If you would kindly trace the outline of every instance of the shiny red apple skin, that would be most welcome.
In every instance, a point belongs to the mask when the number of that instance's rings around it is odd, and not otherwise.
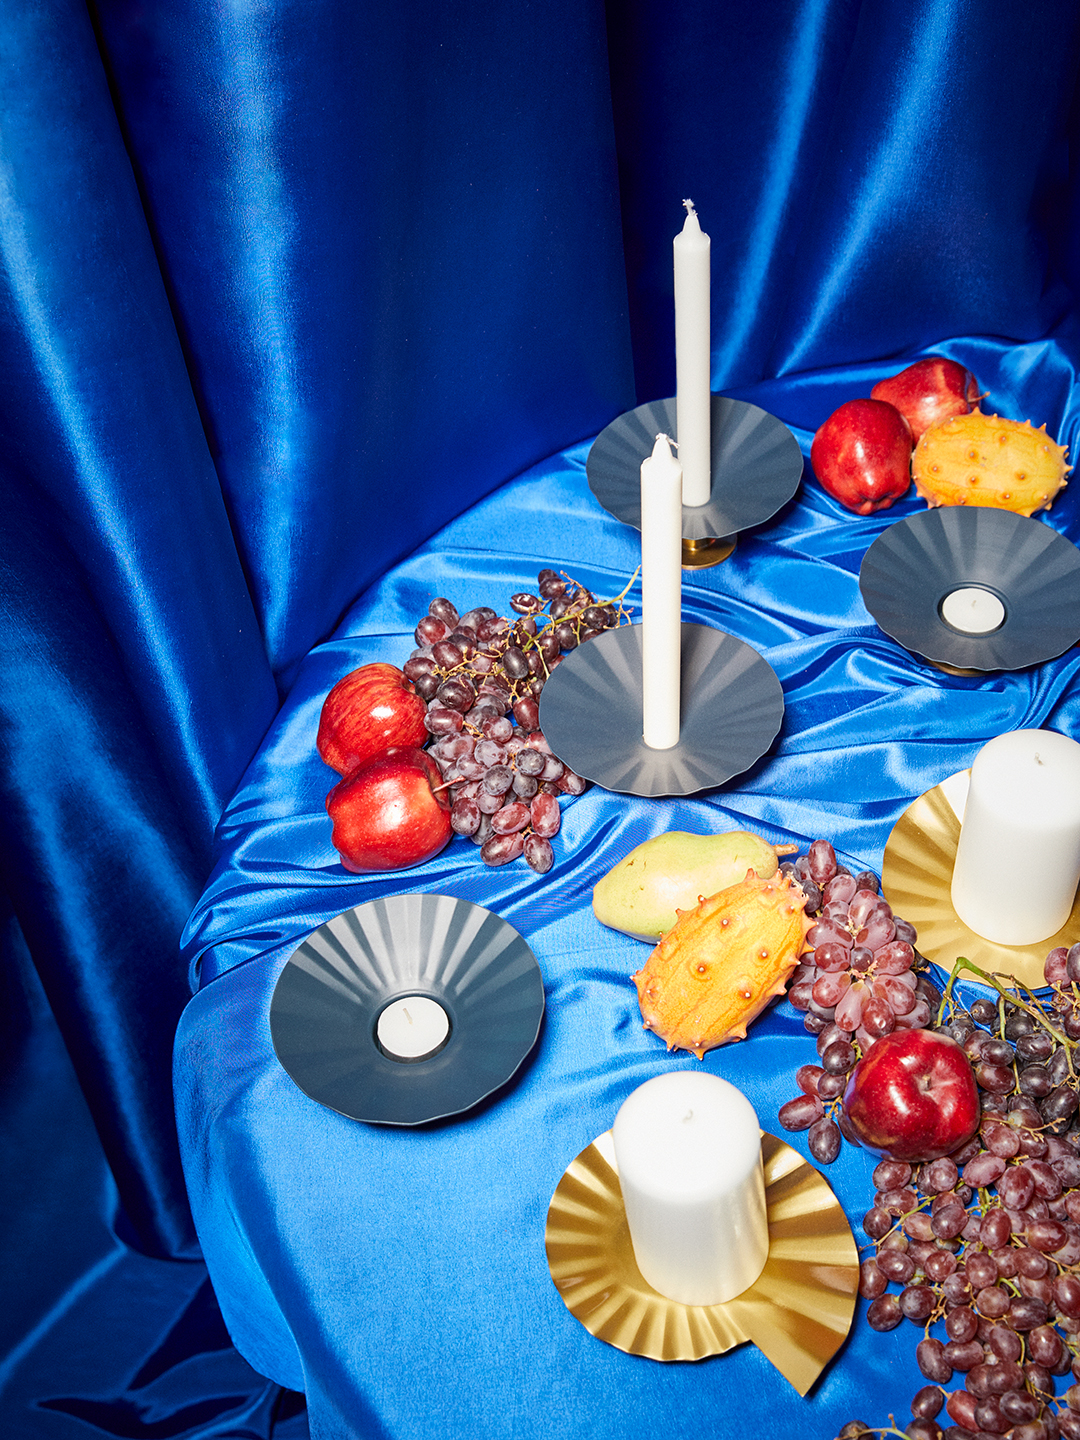
[[[424,722],[426,704],[400,670],[389,664],[377,662],[360,667],[344,677],[330,691],[322,707],[316,745],[321,758],[340,774],[344,775],[392,745],[422,746],[429,737]]]
[[[980,1101],[972,1067],[961,1045],[946,1035],[923,1029],[898,1029],[874,1042],[853,1069],[841,1104],[853,1131],[864,1146],[877,1153],[908,1162],[929,1161],[951,1153],[973,1136],[980,1122]]]
[[[450,806],[443,783],[438,767],[427,753],[414,746],[392,746],[349,773],[328,794],[325,806],[333,822],[332,840],[345,868],[358,874],[405,868],[423,863],[442,850],[451,837]]]
[[[981,397],[978,383],[971,372],[954,360],[936,356],[918,361],[897,374],[877,383],[871,391],[871,397],[892,404],[907,419],[915,444],[929,426],[941,420],[968,413],[976,408]]]
[[[840,406],[817,431],[811,449],[811,461],[814,472],[822,486],[832,497],[857,514],[866,515],[890,506],[907,491],[911,481],[910,466],[913,444],[909,424],[893,405],[874,399],[854,399]]]

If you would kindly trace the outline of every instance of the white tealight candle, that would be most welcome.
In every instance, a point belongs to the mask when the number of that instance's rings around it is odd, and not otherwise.
[[[383,1052],[393,1059],[414,1061],[426,1058],[442,1048],[450,1032],[450,1022],[447,1013],[439,1003],[429,997],[414,995],[393,1001],[382,1010],[376,1022],[376,1037]]]
[[[1004,621],[1006,614],[1005,608],[1000,599],[990,591],[978,586],[966,586],[955,589],[946,596],[940,606],[941,617],[954,629],[971,634],[985,634],[997,630]]]
[[[643,1277],[658,1293],[687,1305],[714,1305],[738,1296],[757,1279],[767,1259],[769,1247],[759,1125],[752,1105],[734,1086],[709,1072],[673,1071],[646,1082],[629,1096],[615,1117],[613,1137],[619,1177],[635,1257]]]
[[[687,215],[682,231],[673,239],[674,269],[676,380],[676,424],[684,481],[683,504],[699,507],[709,502],[711,491],[711,240],[701,229],[693,203],[685,199]]]
[[[1010,946],[1034,944],[1054,935],[1067,921],[1080,877],[1080,743],[1053,731],[1029,729],[1010,732],[988,742],[974,759],[952,880],[951,899],[957,914],[975,933],[994,943]]]
[[[641,464],[642,610],[642,680],[644,744],[655,749],[669,749],[678,743],[680,732],[681,638],[682,470],[665,435],[657,435],[651,456]]]

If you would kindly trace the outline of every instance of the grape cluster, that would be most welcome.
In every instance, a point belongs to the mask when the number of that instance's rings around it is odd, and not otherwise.
[[[1080,1029],[1080,945],[1051,951],[1044,966],[1051,996],[1045,1001],[1025,990],[1006,991],[994,977],[977,972],[998,990],[998,999],[978,998],[966,1009],[955,1009],[940,1028],[966,1048],[980,1092],[982,1119],[978,1133],[955,1154],[916,1166],[885,1158],[873,1172],[876,1194],[862,1225],[875,1250],[861,1265],[860,1292],[869,1302],[866,1320],[877,1331],[891,1330],[907,1317],[924,1331],[916,1347],[917,1363],[928,1382],[913,1399],[910,1440],[1057,1440],[1080,1440],[1080,1108],[1075,1048]],[[1062,1409],[1053,1405],[1058,1380],[1063,1382]],[[947,1390],[961,1375],[962,1387]]]
[[[485,862],[495,867],[523,855],[533,871],[546,874],[555,859],[550,841],[561,825],[560,797],[581,795],[588,783],[554,755],[539,726],[539,700],[545,681],[566,653],[625,618],[620,600],[598,603],[586,588],[548,568],[539,571],[537,593],[521,592],[510,597],[513,621],[484,606],[461,613],[446,597],[435,598],[415,628],[416,649],[401,668],[427,706],[425,724],[432,738],[428,746],[450,791],[452,829],[476,843]]]
[[[868,870],[855,875],[838,863],[831,843],[820,839],[812,842],[806,855],[780,866],[797,880],[807,895],[806,912],[816,920],[806,937],[809,949],[793,973],[787,999],[804,1014],[804,1026],[816,1035],[820,1065],[804,1064],[795,1075],[801,1093],[781,1107],[778,1120],[787,1130],[807,1130],[810,1152],[820,1163],[831,1163],[840,1151],[842,1134],[853,1142],[840,1101],[855,1063],[874,1040],[899,1028],[922,1028],[942,997],[925,976],[916,972],[915,927],[895,915],[880,893],[878,877]]]

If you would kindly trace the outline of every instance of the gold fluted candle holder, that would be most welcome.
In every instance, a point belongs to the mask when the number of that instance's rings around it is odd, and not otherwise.
[[[661,1361],[696,1360],[723,1353],[751,1340],[802,1396],[806,1394],[847,1337],[854,1311],[859,1277],[858,1253],[849,1223],[824,1177],[783,1141],[763,1133],[762,1150],[770,1240],[769,1258],[756,1282],[735,1299],[713,1306],[687,1306],[658,1294],[642,1277],[637,1266],[622,1201],[611,1131],[590,1144],[567,1168],[549,1206],[545,1239],[550,1274],[567,1308],[592,1335],[625,1352]]]

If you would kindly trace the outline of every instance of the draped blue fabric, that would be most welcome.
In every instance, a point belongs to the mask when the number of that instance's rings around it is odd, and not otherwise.
[[[599,931],[587,898],[598,875],[640,838],[666,827],[739,825],[802,841],[827,834],[852,860],[876,866],[892,821],[1003,729],[1042,724],[1077,734],[1076,652],[1015,676],[943,677],[884,638],[861,606],[856,573],[868,543],[916,502],[858,521],[827,498],[807,471],[799,497],[720,568],[689,580],[685,610],[759,648],[785,687],[787,713],[774,751],[725,791],[693,802],[635,802],[594,790],[567,808],[555,869],[487,871],[459,840],[421,870],[367,882],[347,876],[330,847],[322,807],[330,776],[310,752],[321,697],[344,670],[367,659],[402,660],[417,616],[438,591],[500,609],[549,562],[603,591],[620,590],[635,566],[636,534],[605,516],[584,486],[586,443],[615,413],[672,391],[671,236],[691,195],[713,242],[713,388],[751,399],[791,424],[807,451],[813,430],[839,404],[915,356],[947,353],[973,368],[993,410],[1044,423],[1076,454],[1078,6],[1068,0],[778,0],[342,4],[342,0],[14,0],[0,9],[0,782],[9,964],[31,962],[44,998],[9,1015],[12,1051],[57,1025],[115,1186],[90,1200],[97,1245],[65,1244],[46,1271],[69,1300],[115,1250],[151,1267],[139,1282],[173,1296],[144,1359],[170,1334],[189,1384],[139,1410],[127,1361],[110,1379],[42,1377],[27,1434],[264,1434],[293,1421],[236,1373],[193,1394],[217,1349],[199,1317],[200,1249],[239,1350],[263,1375],[306,1395],[314,1434],[629,1433],[647,1421],[680,1435],[728,1404],[732,1384],[767,1431],[810,1418],[824,1435],[889,1378],[887,1407],[901,1413],[915,1386],[902,1337],[856,1338],[806,1408],[780,1390],[757,1352],[664,1369],[624,1359],[577,1331],[543,1274],[543,1216],[561,1170],[640,1079],[673,1062],[633,1022],[634,943]],[[470,1119],[412,1136],[352,1125],[317,1109],[280,1072],[269,1049],[266,1009],[289,948],[314,926],[360,898],[431,888],[481,900],[517,926],[535,948],[549,989],[538,1052],[511,1091]],[[783,1007],[708,1064],[746,1086],[768,1127],[808,1041]],[[19,1100],[38,1082],[24,1064],[5,1066],[5,1135],[30,1134]],[[864,1157],[834,1167],[843,1203],[857,1216],[866,1187]],[[177,1110],[195,1227],[185,1191],[170,1088],[170,1051],[189,994],[177,1050]],[[1044,520],[1080,540],[1073,486]],[[110,1338],[86,1327],[104,1378]],[[63,1184],[47,1191],[64,1232]]]

